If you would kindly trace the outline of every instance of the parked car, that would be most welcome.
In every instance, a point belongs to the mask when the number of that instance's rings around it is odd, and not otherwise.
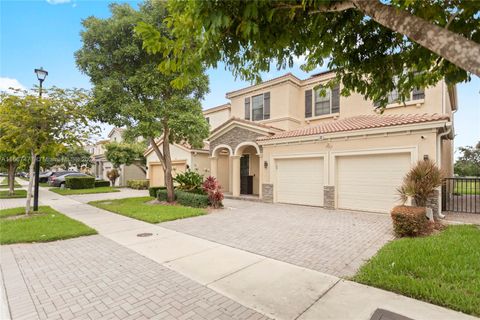
[[[88,175],[83,173],[77,172],[67,172],[60,175],[52,175],[49,179],[49,185],[53,186],[54,187],[64,187],[65,185],[65,181],[66,177],[71,176],[88,176]]]
[[[47,172],[40,173],[39,178],[39,182],[41,183],[48,182],[49,177],[55,172],[49,171],[45,171]]]
[[[26,172],[18,172],[16,175],[16,176],[26,178],[28,178],[28,173]]]
[[[49,185],[52,185],[51,182],[56,179],[56,178],[69,173],[78,173],[80,172],[72,171],[56,171],[58,172],[53,172],[51,176],[47,179],[49,180],[47,181]]]

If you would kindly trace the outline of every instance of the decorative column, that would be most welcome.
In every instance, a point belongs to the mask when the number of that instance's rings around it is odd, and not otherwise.
[[[263,154],[258,153],[257,155],[259,159],[259,167],[258,172],[259,176],[258,179],[259,179],[258,183],[259,195],[259,199],[262,199],[263,193],[262,187],[264,171],[265,169],[263,165]]]
[[[210,157],[209,156],[210,162],[210,175],[213,177],[217,178],[218,170],[218,158],[214,156]]]
[[[241,196],[240,195],[240,156],[231,156],[232,162],[232,196],[237,197]]]

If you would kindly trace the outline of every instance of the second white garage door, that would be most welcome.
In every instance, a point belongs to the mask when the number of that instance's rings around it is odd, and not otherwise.
[[[319,206],[323,206],[324,168],[323,158],[295,158],[293,159],[280,159],[276,160],[276,202]]]
[[[383,154],[337,157],[337,194],[338,208],[345,209],[357,210],[388,213],[398,202],[398,194],[396,189],[401,185],[404,176],[410,168],[411,164],[411,160],[410,153],[402,153],[398,154]]]

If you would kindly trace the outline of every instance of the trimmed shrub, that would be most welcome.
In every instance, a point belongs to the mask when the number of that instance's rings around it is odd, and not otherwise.
[[[110,186],[110,182],[105,180],[95,180],[95,187],[106,187]]]
[[[149,192],[149,195],[152,197],[157,197],[157,194],[158,190],[163,190],[167,188],[163,186],[158,186],[160,187],[152,187],[148,188]]]
[[[95,179],[94,177],[86,176],[67,176],[65,179],[65,186],[70,189],[90,189],[95,187]]]
[[[209,199],[207,195],[198,194],[189,192],[179,191],[181,190],[176,190],[175,193],[176,201],[180,204],[186,206],[200,208],[204,208],[208,207],[209,203]],[[166,189],[165,191],[165,200],[166,198]],[[160,196],[160,192],[159,190],[159,194]]]
[[[394,207],[391,212],[391,216],[393,221],[393,226],[394,232],[397,237],[412,237],[426,235],[430,234],[433,230],[434,224],[427,218],[426,213],[426,207],[422,207],[402,206],[404,205]]]
[[[145,179],[139,179],[137,180],[128,180],[127,183],[127,187],[134,189],[140,190],[144,190],[148,189],[149,185],[149,180]]]
[[[156,196],[159,201],[167,201],[167,191],[165,187],[157,187],[162,189],[157,189],[156,192],[157,195]],[[175,196],[176,198],[176,195]]]

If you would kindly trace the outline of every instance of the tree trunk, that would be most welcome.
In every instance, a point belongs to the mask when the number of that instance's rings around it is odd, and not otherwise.
[[[165,163],[163,167],[164,171],[165,185],[167,189],[167,202],[173,202],[175,199],[174,193],[174,189],[172,173],[172,168],[170,150],[169,134],[169,130],[168,126],[164,122],[164,131],[162,147],[163,147],[164,163]]]
[[[8,166],[8,183],[9,193],[8,191],[9,196],[12,196],[14,194],[15,180],[15,174],[17,166],[17,164],[13,161],[9,161]]]
[[[413,41],[433,52],[468,72],[475,74],[480,77],[480,44],[468,39],[461,35],[433,24],[404,10],[398,9],[390,5],[385,5],[379,1],[351,0],[355,8],[367,15],[380,24],[392,30],[407,36]]]
[[[171,178],[171,193],[169,194],[167,180],[166,176],[167,176],[165,168],[167,167],[166,160],[163,153],[162,152],[158,147],[155,141],[154,142],[154,138],[150,137],[149,140],[152,147],[160,161],[162,165],[162,169],[164,170],[164,183],[167,189],[167,201],[174,201],[173,178],[172,180]],[[165,140],[163,140],[163,145],[165,145]],[[170,150],[168,145],[168,147],[168,153]],[[171,198],[168,198],[170,194]],[[165,150],[165,147],[162,148]],[[171,164],[170,162],[170,166],[171,168]],[[171,174],[171,169],[170,172]],[[173,200],[168,200],[171,199]]]
[[[29,168],[29,181],[27,189],[27,195],[25,212],[27,215],[30,214],[31,210],[31,205],[32,193],[33,185],[35,177],[34,176],[34,172],[36,157],[35,153],[31,150],[31,162]]]

